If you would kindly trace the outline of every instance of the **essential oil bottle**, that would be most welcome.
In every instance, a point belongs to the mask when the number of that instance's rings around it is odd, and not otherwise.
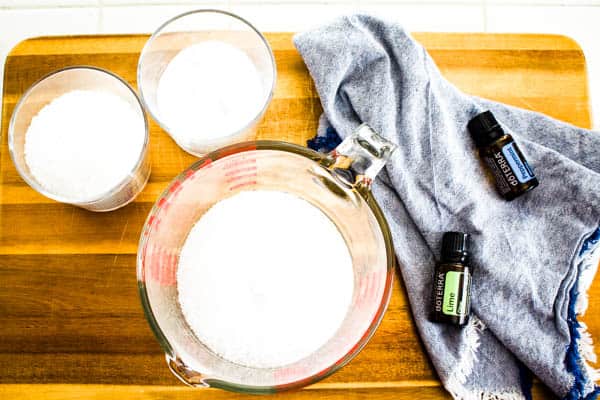
[[[466,264],[469,256],[467,250],[469,235],[461,232],[446,232],[443,237],[442,244],[441,258],[435,269],[433,288],[433,311],[431,317],[433,321],[447,323],[462,326],[468,322],[470,311],[471,270]]]
[[[539,183],[528,163],[511,135],[505,133],[503,129],[490,111],[485,111],[469,121],[468,128],[479,150],[480,155],[488,166],[494,176],[498,193],[507,200],[512,200],[538,186]]]

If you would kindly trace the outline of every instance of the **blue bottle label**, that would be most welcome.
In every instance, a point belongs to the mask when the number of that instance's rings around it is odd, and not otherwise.
[[[520,183],[525,183],[536,177],[527,162],[523,158],[521,153],[515,143],[512,142],[507,144],[502,148],[502,152],[512,171]]]

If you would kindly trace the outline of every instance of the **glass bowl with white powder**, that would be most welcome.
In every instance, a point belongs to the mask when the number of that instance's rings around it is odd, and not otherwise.
[[[275,61],[270,45],[263,35],[247,21],[240,17],[224,11],[207,9],[192,11],[172,18],[157,29],[144,46],[138,62],[137,80],[142,100],[152,116],[182,149],[194,155],[201,156],[217,148],[233,143],[254,139],[256,128],[272,98],[276,79]]]
[[[73,66],[56,71],[40,79],[27,90],[16,105],[9,124],[8,141],[10,155],[18,172],[28,185],[43,195],[54,200],[75,205],[93,211],[110,211],[128,204],[141,192],[150,175],[150,164],[148,154],[148,126],[144,109],[134,90],[122,79],[109,71],[89,66]]]
[[[253,393],[271,393],[311,384],[333,373],[351,360],[366,344],[381,321],[390,296],[394,261],[391,238],[386,222],[370,191],[370,182],[389,158],[394,146],[363,125],[328,156],[299,146],[279,141],[258,141],[232,145],[209,154],[179,175],[158,199],[143,228],[137,258],[138,285],[146,317],[165,352],[169,368],[184,382],[193,386],[208,386]]]

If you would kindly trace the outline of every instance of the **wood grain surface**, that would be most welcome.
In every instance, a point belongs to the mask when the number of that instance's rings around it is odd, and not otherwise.
[[[135,270],[135,254],[141,228],[154,200],[176,174],[196,159],[181,150],[155,123],[151,121],[151,147],[152,173],[149,184],[134,203],[114,212],[97,214],[49,200],[30,189],[18,175],[8,155],[7,142],[8,123],[15,103],[32,83],[49,72],[68,65],[85,64],[110,69],[135,86],[135,71],[138,56],[147,36],[33,38],[19,44],[8,56],[5,69],[0,162],[0,399],[23,399],[25,394],[33,399],[128,398],[153,399],[232,398],[236,395],[214,390],[194,390],[183,387],[167,370],[162,352],[145,321],[137,293]],[[444,76],[466,92],[541,112],[582,127],[590,126],[587,81],[584,57],[576,43],[566,37],[546,35],[429,34],[415,34],[434,58]],[[323,398],[428,399],[449,397],[440,386],[414,329],[403,288],[396,278],[392,300],[383,322],[368,346],[347,366],[326,380],[302,391],[280,395],[291,399],[303,399],[317,394]],[[314,134],[321,109],[313,84],[287,33],[267,34],[274,51],[278,67],[278,81],[274,98],[259,129],[259,137],[283,140],[302,144]],[[600,335],[600,284],[598,278],[592,288],[586,321],[592,334]],[[535,384],[536,398],[551,396],[544,388]]]

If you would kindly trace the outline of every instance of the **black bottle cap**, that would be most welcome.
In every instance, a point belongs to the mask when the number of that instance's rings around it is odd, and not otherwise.
[[[503,129],[490,111],[486,111],[479,114],[470,120],[467,127],[471,135],[475,142],[477,147],[484,147],[492,143],[504,135]]]
[[[442,249],[441,253],[442,257],[442,260],[455,261],[459,261],[463,262],[467,260],[468,254],[468,243],[469,235],[465,233],[459,232],[447,232],[443,234],[442,245]]]

